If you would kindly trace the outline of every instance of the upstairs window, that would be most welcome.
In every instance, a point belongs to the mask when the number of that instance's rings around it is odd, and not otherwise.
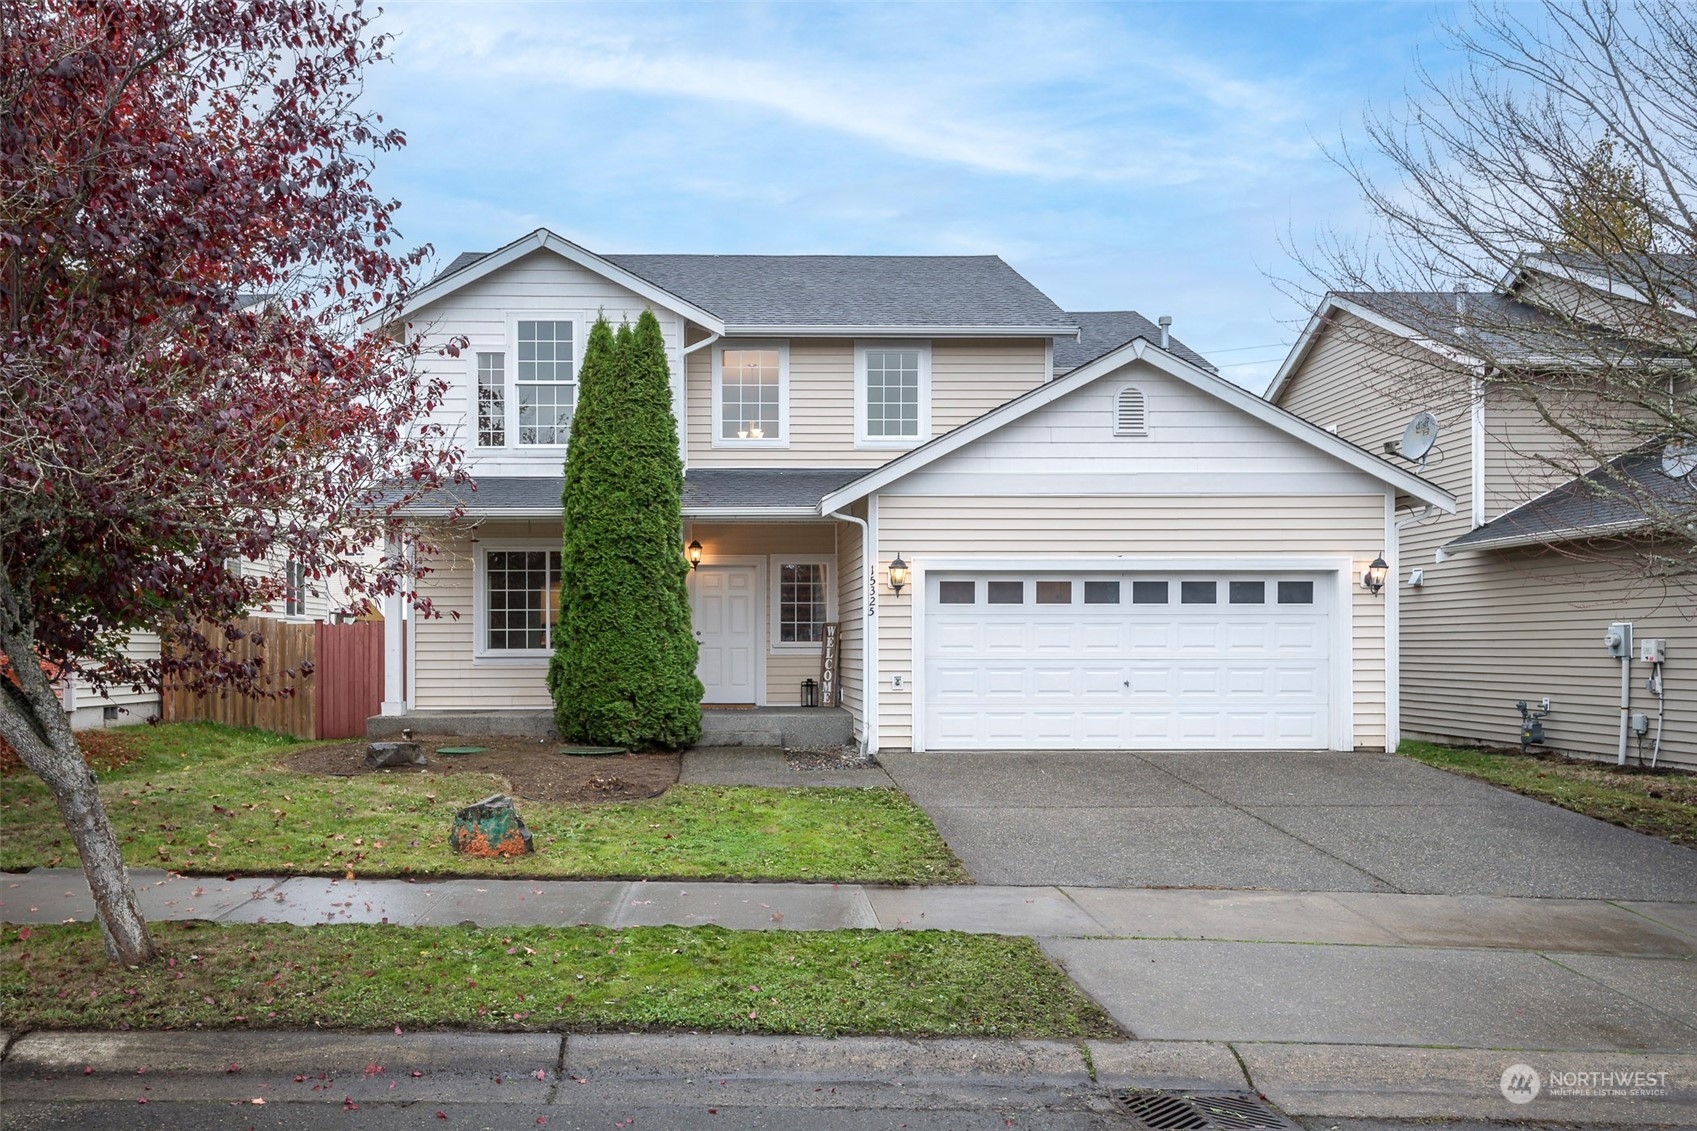
[[[505,354],[497,352],[491,353],[478,352],[476,358],[478,419],[477,444],[481,447],[504,447],[506,439]]]
[[[928,437],[930,428],[930,347],[923,343],[866,343],[856,346],[857,443],[864,447],[912,447]]]
[[[1114,432],[1115,436],[1134,437],[1148,436],[1146,399],[1142,390],[1136,387],[1128,386],[1120,390],[1115,399],[1115,409]]]
[[[788,442],[788,349],[783,343],[743,343],[718,349],[714,357],[715,446],[785,447]]]
[[[573,348],[573,323],[569,321],[541,321],[519,320],[517,324],[517,357],[516,390],[518,406],[518,444],[530,446],[561,446],[567,443],[576,389]]]

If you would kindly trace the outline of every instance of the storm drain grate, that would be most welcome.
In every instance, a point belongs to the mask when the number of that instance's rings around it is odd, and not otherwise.
[[[1245,1094],[1217,1094],[1201,1095],[1170,1091],[1124,1090],[1112,1093],[1112,1101],[1120,1111],[1130,1116],[1148,1131],[1301,1131],[1298,1126],[1273,1110],[1257,1097]]]

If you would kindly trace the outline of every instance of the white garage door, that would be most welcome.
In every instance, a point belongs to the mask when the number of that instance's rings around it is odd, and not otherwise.
[[[1329,747],[1332,648],[1328,620],[1332,579],[1322,574],[937,574],[926,576],[922,742],[927,749],[1098,748],[1308,749]]]

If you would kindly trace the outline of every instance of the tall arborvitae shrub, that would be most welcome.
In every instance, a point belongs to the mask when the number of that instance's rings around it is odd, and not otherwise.
[[[681,496],[683,479],[663,336],[657,318],[645,310],[634,330],[624,325],[615,335],[603,318],[594,325],[586,347],[565,468],[560,604],[548,677],[559,732],[568,740],[643,749],[677,749],[700,739],[702,686],[695,674],[697,654],[686,585],[688,568],[681,551]]]

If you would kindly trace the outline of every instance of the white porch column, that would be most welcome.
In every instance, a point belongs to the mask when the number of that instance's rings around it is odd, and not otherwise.
[[[383,716],[404,715],[407,710],[404,661],[406,622],[406,600],[402,593],[392,593],[383,598],[384,636],[384,694],[380,709]],[[392,539],[385,542],[385,557],[395,561],[405,552],[400,543]]]

